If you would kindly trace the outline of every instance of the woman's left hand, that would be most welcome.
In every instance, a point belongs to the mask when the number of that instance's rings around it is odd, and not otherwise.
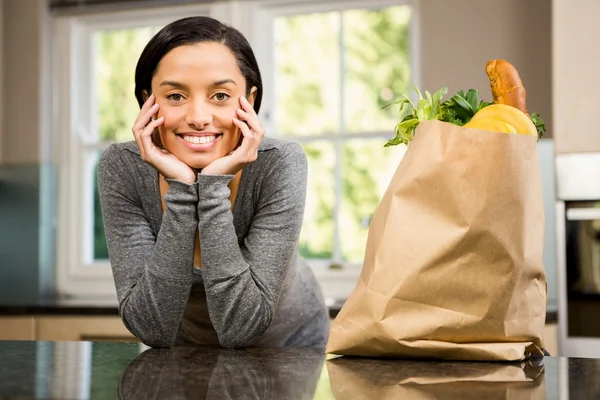
[[[233,118],[233,123],[238,126],[243,136],[241,145],[224,157],[215,160],[206,167],[202,169],[201,174],[213,175],[224,174],[236,175],[243,167],[256,160],[258,152],[258,148],[264,136],[264,132],[257,115],[252,106],[245,97],[241,97],[240,102],[242,108],[237,110],[237,116],[240,118]],[[246,121],[245,124],[242,120]]]

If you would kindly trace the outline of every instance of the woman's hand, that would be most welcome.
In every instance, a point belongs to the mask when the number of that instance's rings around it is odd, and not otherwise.
[[[132,127],[132,131],[136,142],[139,148],[142,159],[151,165],[161,174],[166,178],[180,181],[189,184],[194,183],[196,179],[195,171],[172,154],[167,151],[156,146],[152,141],[152,135],[155,129],[164,123],[164,116],[153,120],[152,116],[156,114],[159,108],[159,104],[155,103],[155,97],[153,93],[144,104],[141,109],[137,119]]]
[[[245,97],[241,97],[240,102],[242,109],[237,109],[237,114],[240,119],[233,117],[233,123],[240,128],[241,134],[243,135],[241,145],[227,155],[214,161],[202,170],[200,174],[214,175],[225,174],[234,175],[242,169],[246,165],[256,160],[258,152],[258,148],[264,136],[264,132],[257,115],[252,106]],[[246,121],[245,124],[242,120]]]

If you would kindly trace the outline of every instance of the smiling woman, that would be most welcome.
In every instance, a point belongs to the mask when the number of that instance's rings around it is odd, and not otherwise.
[[[262,95],[261,75],[250,45],[238,31],[208,17],[191,17],[176,21],[166,26],[153,37],[142,52],[136,69],[135,92],[141,110],[132,128],[134,141],[112,145],[104,153],[98,165],[99,190],[109,255],[119,302],[119,312],[127,328],[143,342],[153,347],[167,347],[176,344],[219,344],[225,347],[265,346],[325,346],[329,325],[329,316],[318,284],[311,270],[298,254],[298,244],[305,203],[307,168],[306,157],[300,146],[291,142],[266,138],[258,117]]]

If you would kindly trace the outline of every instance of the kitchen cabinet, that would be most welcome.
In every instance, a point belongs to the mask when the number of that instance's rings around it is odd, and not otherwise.
[[[0,340],[35,340],[35,322],[33,317],[29,316],[10,316],[8,317],[0,317]]]
[[[0,317],[0,340],[31,340],[54,341],[71,341],[134,342],[138,341],[127,329],[118,316],[82,316],[72,315],[64,316],[6,316]]]
[[[137,340],[127,329],[119,317],[109,316],[45,316],[36,318],[36,340],[57,341],[117,341],[121,342],[125,341],[129,342]]]

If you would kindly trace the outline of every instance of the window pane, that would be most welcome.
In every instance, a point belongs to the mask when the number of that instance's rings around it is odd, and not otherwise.
[[[340,239],[343,259],[348,262],[359,263],[363,262],[365,248],[370,220],[378,205],[404,153],[405,146],[383,147],[386,140],[382,139],[357,139],[348,141],[343,145],[343,196],[340,209]]]
[[[100,31],[95,34],[95,42],[96,54],[95,61],[98,121],[99,127],[98,137],[100,141],[126,141],[133,140],[131,128],[139,112],[139,107],[134,95],[134,79],[136,63],[145,45],[155,32],[156,28],[147,27],[129,29]]]
[[[345,130],[349,132],[382,131],[392,131],[397,121],[397,107],[381,108],[403,93],[409,93],[411,82],[411,70],[409,48],[409,26],[412,9],[408,6],[395,6],[379,10],[349,10],[344,12],[343,19],[344,42],[346,51],[345,56],[344,118]]]
[[[340,12],[325,13],[279,17],[275,19],[274,27],[275,45],[275,125],[276,133],[282,135],[307,135],[338,131],[340,127],[340,83],[339,38]]]
[[[95,161],[95,165],[93,169],[94,194],[93,201],[93,248],[93,261],[108,260],[108,253],[101,210],[99,195],[97,173],[97,164],[100,158],[97,156]]]
[[[333,251],[333,218],[334,196],[334,175],[335,153],[332,143],[325,141],[315,141],[303,145],[308,161],[308,180],[307,195],[304,219],[300,240],[300,254],[307,259],[331,259]]]

